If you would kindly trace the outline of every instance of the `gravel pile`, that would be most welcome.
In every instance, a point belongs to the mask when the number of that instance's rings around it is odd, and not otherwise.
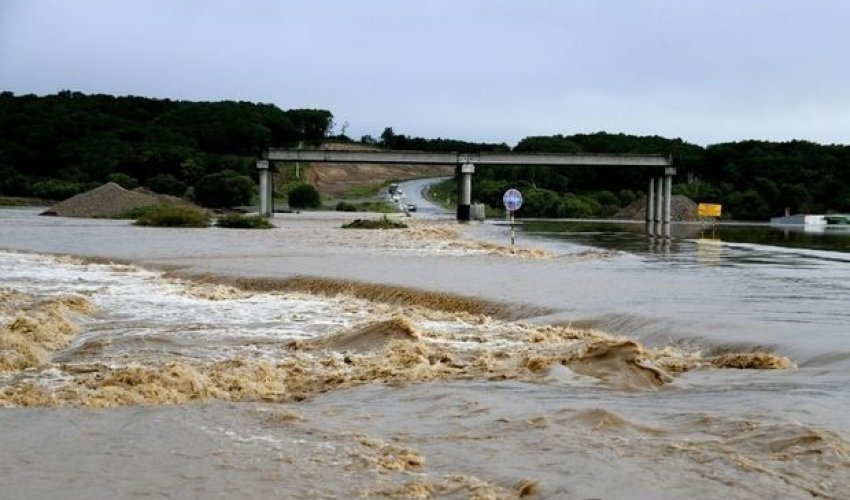
[[[671,219],[674,221],[696,221],[700,220],[697,211],[698,204],[686,196],[678,195],[673,195],[671,201]],[[637,200],[618,212],[611,218],[621,220],[645,220],[646,214],[646,197]]]
[[[192,205],[187,202],[172,196],[158,194],[142,188],[130,191],[113,182],[109,182],[92,190],[76,195],[53,206],[41,214],[68,217],[113,218],[122,216],[131,210],[142,207],[164,204],[177,204]]]

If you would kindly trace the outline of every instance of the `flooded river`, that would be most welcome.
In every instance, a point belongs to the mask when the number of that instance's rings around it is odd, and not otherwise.
[[[340,231],[339,213],[281,216],[272,231],[152,229],[117,221],[36,217],[34,210],[0,210],[0,321],[0,498],[263,498],[430,498],[847,498],[850,484],[850,258],[845,241],[787,244],[722,228],[710,235],[683,228],[669,244],[649,239],[629,225],[527,221],[519,235],[520,245],[539,248],[538,254],[509,255],[486,246],[446,242],[452,233],[432,228],[393,233]],[[499,223],[465,227],[459,238],[504,242],[507,228]]]

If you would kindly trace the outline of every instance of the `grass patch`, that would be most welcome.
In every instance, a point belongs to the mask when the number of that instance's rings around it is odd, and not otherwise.
[[[209,227],[209,217],[206,212],[189,207],[170,205],[161,205],[152,208],[147,211],[136,220],[135,224],[141,226],[164,227]]]
[[[369,198],[377,196],[380,191],[391,183],[388,181],[366,185],[352,186],[344,196],[346,198]]]
[[[347,224],[342,225],[341,228],[352,229],[398,229],[409,228],[406,224],[395,220],[391,220],[385,216],[380,219],[357,219]]]
[[[455,209],[457,204],[457,182],[453,177],[433,185],[430,188],[426,193],[426,198],[448,209]]]
[[[226,228],[247,229],[269,229],[275,226],[266,218],[259,215],[246,215],[235,213],[226,215],[218,219],[215,225],[218,227]]]

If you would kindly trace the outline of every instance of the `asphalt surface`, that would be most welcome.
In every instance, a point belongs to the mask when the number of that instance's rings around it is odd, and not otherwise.
[[[429,186],[436,184],[448,178],[449,177],[440,177],[438,178],[432,178],[418,179],[401,182],[399,186],[405,195],[405,203],[416,205],[417,210],[410,214],[414,216],[432,218],[443,218],[455,215],[441,206],[426,199],[423,193],[427,190]]]

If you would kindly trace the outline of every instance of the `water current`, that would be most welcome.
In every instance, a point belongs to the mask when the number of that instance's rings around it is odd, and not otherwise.
[[[446,244],[447,232],[428,230],[406,236],[341,232],[337,218],[318,216],[277,220],[279,228],[265,232],[136,228],[125,222],[36,217],[32,210],[0,210],[0,397],[0,498],[258,498],[270,495],[287,498],[684,498],[848,498],[850,479],[850,255],[841,236],[835,242],[785,245],[737,228],[693,235],[691,227],[667,243],[650,239],[630,225],[528,221],[521,226],[520,245],[538,247],[541,252],[512,256],[485,246]],[[507,229],[498,223],[467,228],[462,237],[503,243]]]

